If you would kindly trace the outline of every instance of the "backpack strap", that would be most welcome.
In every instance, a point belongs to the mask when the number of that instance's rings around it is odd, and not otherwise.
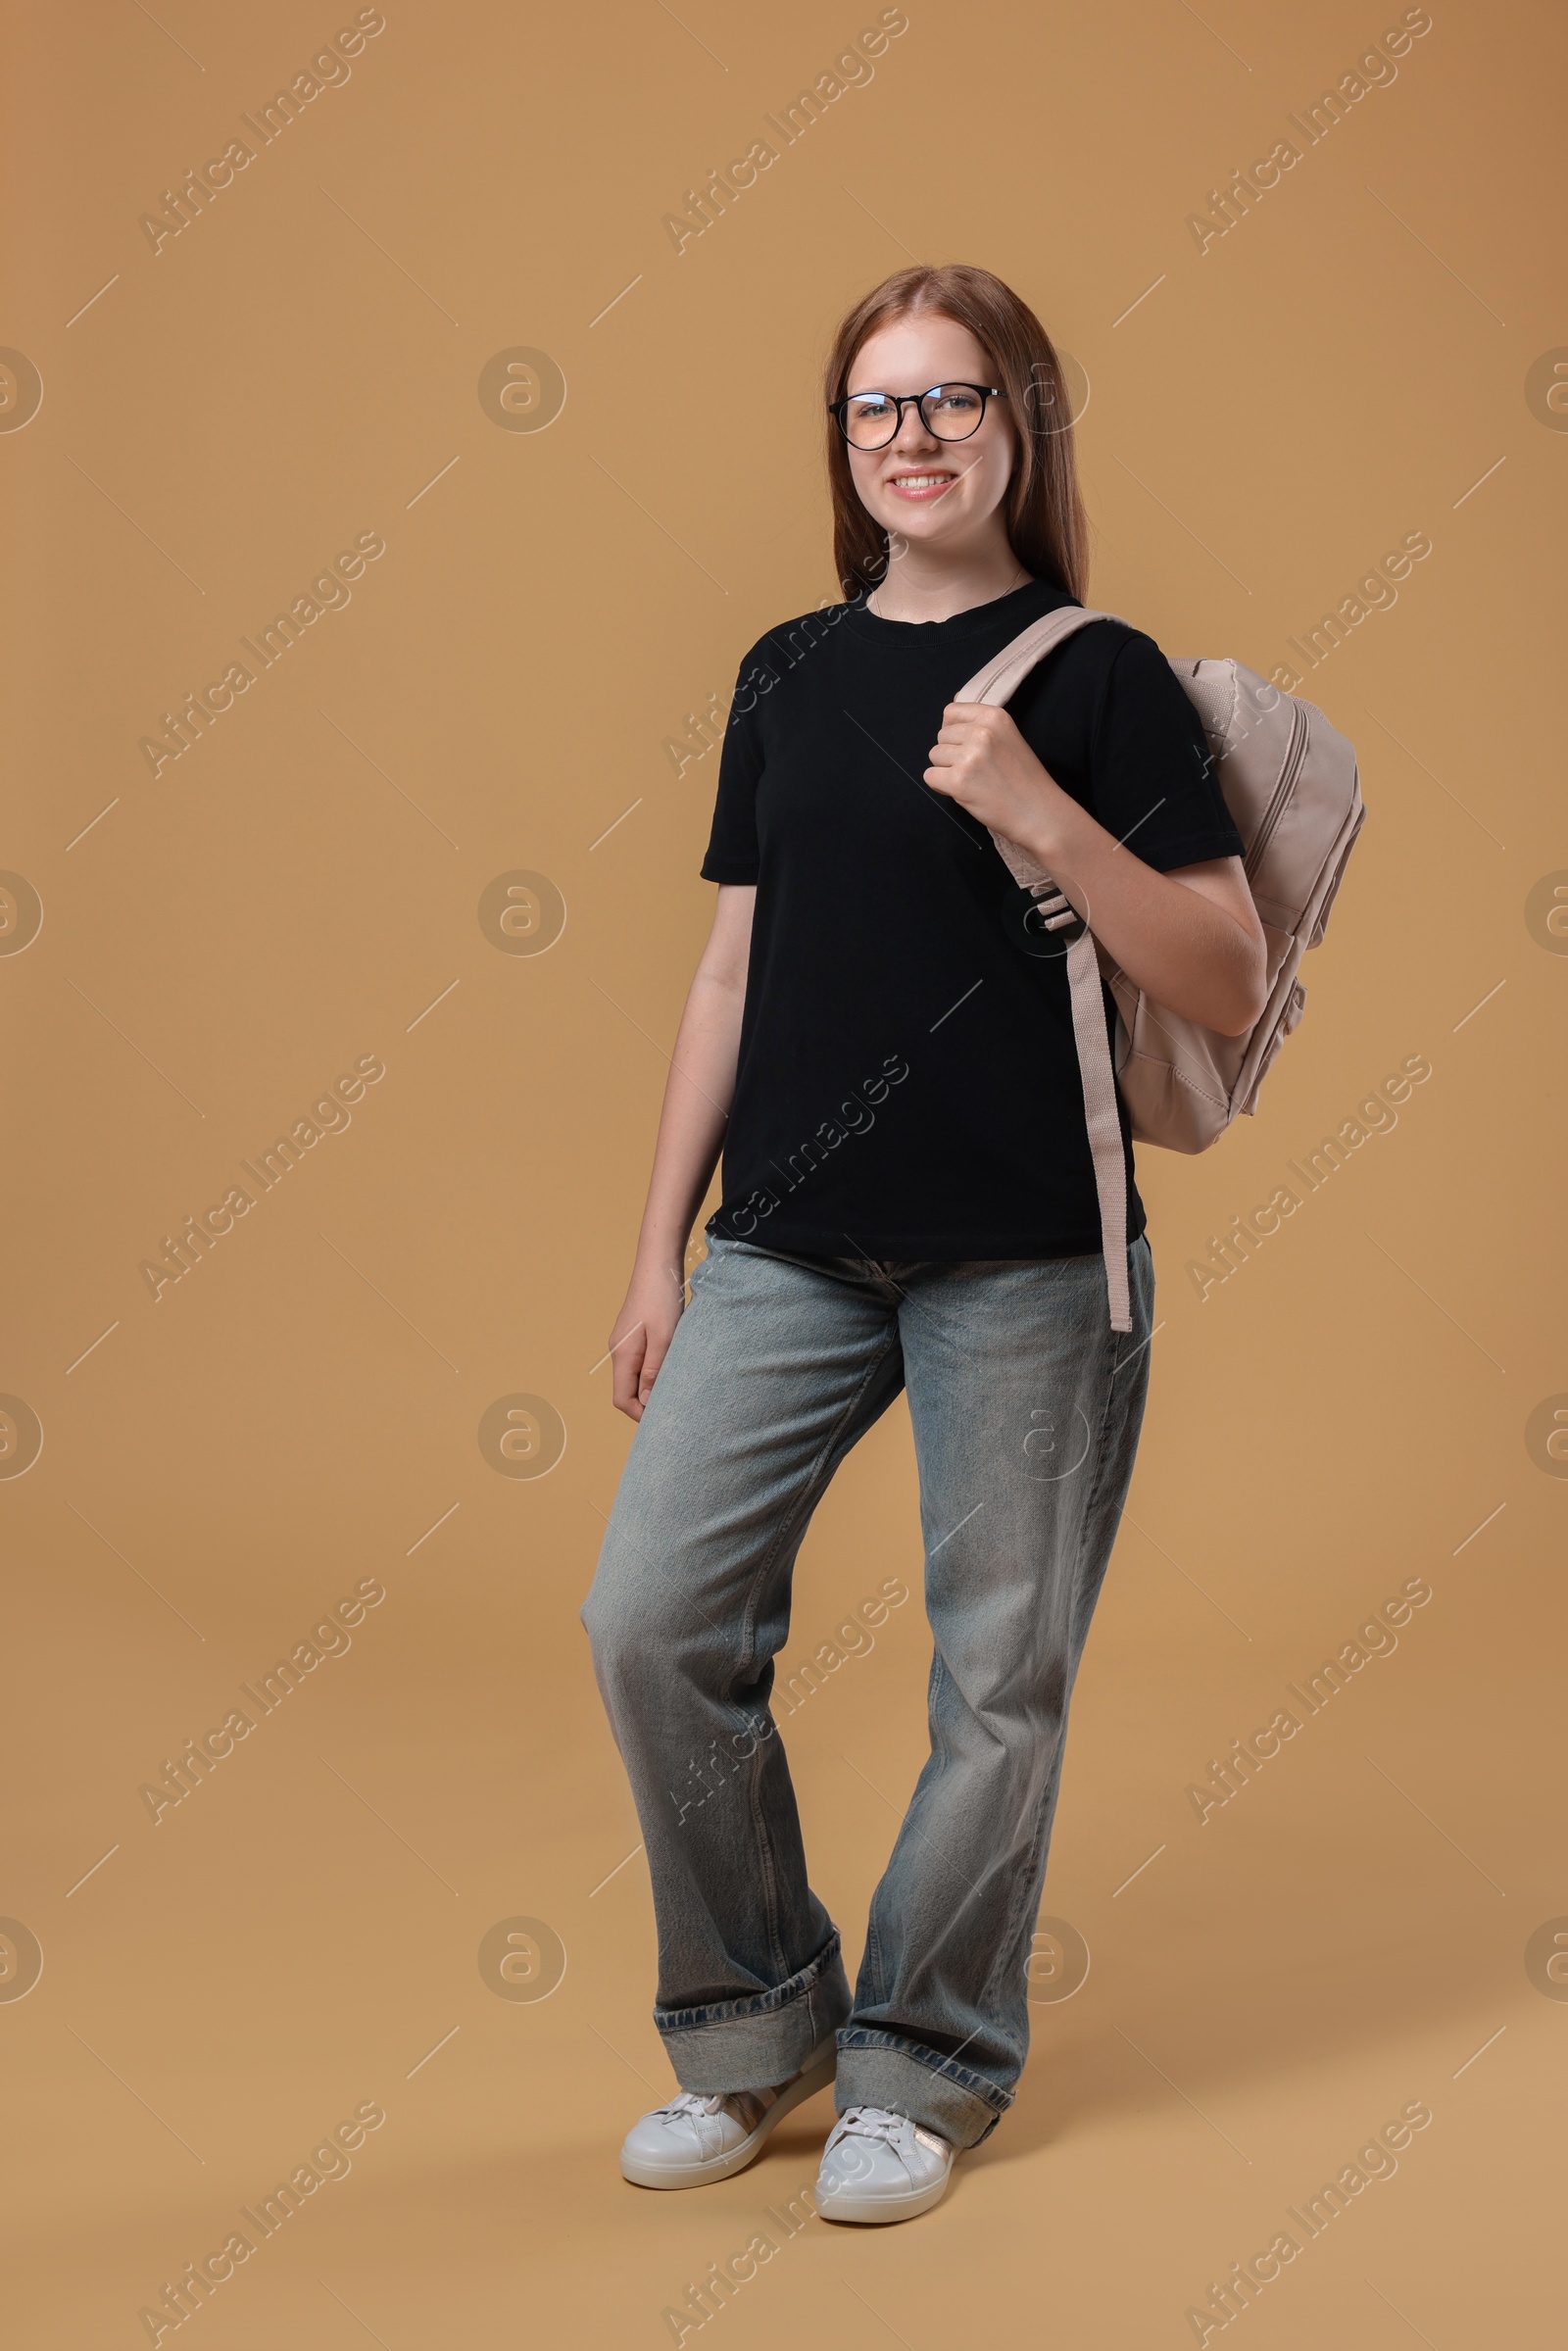
[[[1100,1211],[1111,1330],[1124,1333],[1132,1330],[1126,1237],[1127,1175],[1102,990],[1102,978],[1093,935],[1086,923],[1065,950],[1072,1017]],[[961,688],[955,701],[1003,706],[1034,667],[1068,637],[1090,622],[1120,616],[1070,605],[1049,613],[1021,633]],[[1014,879],[1041,900],[1050,929],[1077,917],[1054,879],[1021,846],[993,831],[992,838]]]

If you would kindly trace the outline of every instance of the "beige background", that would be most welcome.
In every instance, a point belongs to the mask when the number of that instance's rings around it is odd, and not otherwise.
[[[599,1362],[627,1270],[666,1055],[712,895],[697,877],[718,761],[665,754],[763,626],[831,595],[814,370],[840,309],[907,258],[979,262],[1017,285],[1089,376],[1081,453],[1098,546],[1091,592],[1177,652],[1232,653],[1265,671],[1406,532],[1434,551],[1305,687],[1359,749],[1369,822],[1261,1113],[1197,1163],[1144,1152],[1161,1322],[1138,1477],[1079,1685],[1046,1909],[1087,1940],[1091,1974],[1070,2001],[1043,2000],[1019,2104],[928,2221],[878,2236],[806,2226],[707,2327],[731,2345],[1191,2342],[1188,2311],[1410,2101],[1434,2119],[1246,2314],[1257,2344],[1546,2343],[1568,2012],[1530,1938],[1568,1912],[1560,1804],[1561,1458],[1560,1033],[1565,946],[1544,915],[1567,862],[1550,573],[1568,444],[1544,387],[1567,333],[1555,270],[1564,27],[1546,7],[1450,7],[1236,227],[1201,253],[1186,219],[1347,73],[1398,8],[910,3],[907,30],[712,226],[677,254],[662,218],[824,71],[877,9],[623,4],[577,14],[387,0],[384,31],[184,229],[154,251],[139,219],[305,67],[352,9],[115,3],[11,12],[5,342],[40,372],[42,408],[1,440],[10,773],[0,863],[39,895],[42,930],[3,956],[8,1237],[0,1387],[38,1416],[42,1454],[1,1486],[11,1827],[0,1909],[42,1948],[42,1978],[0,2007],[7,2101],[7,2339],[74,2351],[148,2340],[138,2315],[366,2101],[387,2119],[192,2321],[207,2347],[669,2342],[663,2314],[813,2177],[826,2101],[785,2127],[758,2170],[704,2194],[659,2199],[621,2185],[615,2142],[669,2080],[653,2028],[650,1894],[575,1614],[628,1439]],[[788,1731],[817,1880],[852,1947],[923,1751],[924,1625],[910,1604],[811,1697]],[[848,1464],[805,1550],[792,1665],[919,1553],[903,1409]],[[1409,1054],[1433,1075],[1250,1264],[1200,1302],[1184,1266]],[[352,1115],[156,1304],[137,1267],[364,1054],[385,1063]],[[1433,1598],[1231,1805],[1200,1826],[1185,1790],[1412,1577]],[[364,532],[386,552],[192,748],[154,777],[137,744]],[[156,1827],[139,1792],[366,1578],[385,1588],[352,1637]],[[567,913],[548,954],[504,953],[479,923],[481,894],[517,870],[548,876]],[[499,1475],[480,1420],[520,1394],[562,1416],[566,1451],[545,1479]],[[480,372],[520,346],[557,364],[567,399],[548,430],[503,430]],[[480,1941],[520,1917],[561,1938],[567,1969],[547,2000],[500,1998]],[[11,1935],[0,1991],[19,1991],[31,1945]]]

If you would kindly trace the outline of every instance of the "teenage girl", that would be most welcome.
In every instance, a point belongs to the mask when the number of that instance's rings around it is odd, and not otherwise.
[[[1154,1280],[1122,1103],[1132,1331],[1113,1331],[1062,948],[1027,923],[990,828],[1030,851],[1135,984],[1171,1010],[1234,1036],[1261,1012],[1266,952],[1200,722],[1154,642],[1111,619],[1085,625],[1029,676],[1006,710],[955,702],[962,684],[1034,620],[1086,595],[1086,535],[1066,389],[1054,346],[1024,301],[984,269],[956,266],[902,270],[850,311],[826,363],[828,468],[842,603],[768,631],[741,662],[704,873],[718,896],[674,1050],[631,1283],[611,1338],[615,1404],[638,1424],[584,1613],[603,1697],[632,1784],[652,1876],[660,1950],[656,2019],[681,2091],[630,2130],[621,2172],[648,2188],[692,2187],[743,2169],[784,2113],[832,2081],[837,2111],[815,2193],[824,2220],[893,2222],[926,2210],[1011,2103],[1028,2045],[1027,1964],[1043,1885],[1072,1687],[1131,1475],[1146,1398]],[[931,1632],[930,1750],[874,1899],[853,1994],[836,1927],[808,1884],[795,1796],[769,1698],[801,1540],[837,1464],[903,1390],[914,1431]],[[722,1148],[722,1196],[684,1304],[684,1252]]]

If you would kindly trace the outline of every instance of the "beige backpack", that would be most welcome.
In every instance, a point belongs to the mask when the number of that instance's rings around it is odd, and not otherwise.
[[[1039,929],[1063,931],[1073,1020],[1099,1200],[1113,1331],[1131,1330],[1126,1233],[1126,1182],[1114,1091],[1119,1081],[1134,1139],[1192,1154],[1207,1149],[1239,1114],[1252,1115],[1260,1086],[1284,1039],[1300,1019],[1306,992],[1297,973],[1304,951],[1319,944],[1349,854],[1365,815],[1353,749],[1315,706],[1279,690],[1235,660],[1175,659],[1170,664],[1200,714],[1214,758],[1219,785],[1245,847],[1245,872],[1267,943],[1269,991],[1264,1010],[1250,1032],[1226,1037],[1153,1004],[1116,965],[1037,860],[1017,844],[995,832],[992,837],[1015,880],[1039,901]],[[1012,641],[959,691],[956,701],[1004,705],[1029,672],[1079,627],[1117,615],[1069,606],[1046,615]],[[1107,1042],[1101,986],[1102,973],[1117,1004],[1114,1046]]]

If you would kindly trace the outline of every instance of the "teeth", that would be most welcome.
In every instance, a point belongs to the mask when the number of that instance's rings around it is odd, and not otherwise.
[[[893,477],[896,486],[916,487],[935,486],[955,478],[949,474],[920,474],[914,475]]]

